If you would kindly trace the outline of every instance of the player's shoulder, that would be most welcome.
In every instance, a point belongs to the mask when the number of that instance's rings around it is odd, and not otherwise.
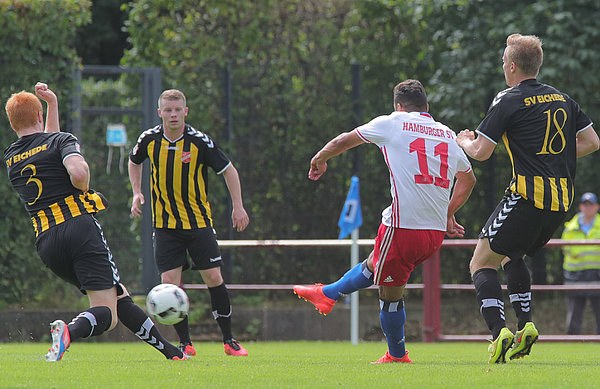
[[[202,144],[209,148],[214,148],[215,146],[214,142],[210,136],[204,132],[197,129],[186,123],[186,127],[184,131],[184,135],[190,137],[191,141],[195,143]]]
[[[139,143],[145,141],[150,140],[157,136],[161,137],[162,131],[162,124],[159,124],[142,132],[139,136],[137,142]]]

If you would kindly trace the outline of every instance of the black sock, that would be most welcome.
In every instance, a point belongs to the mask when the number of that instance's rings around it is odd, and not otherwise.
[[[216,287],[209,288],[213,316],[217,321],[222,333],[224,342],[232,338],[233,338],[231,327],[231,316],[232,312],[229,294],[224,283]]]
[[[181,321],[180,322],[173,325],[179,337],[180,341],[180,343],[185,344],[192,344],[190,336],[188,316],[184,316],[186,317]]]
[[[171,359],[175,356],[182,358],[183,354],[179,349],[167,341],[156,327],[152,321],[141,308],[134,303],[129,295],[118,300],[117,305],[117,312],[121,323],[131,331],[139,338],[155,348],[164,355],[167,359]]]
[[[71,321],[68,325],[69,333],[71,341],[81,338],[85,338],[99,335],[106,331],[110,327],[112,319],[112,314],[109,307],[105,306],[96,306],[82,312]]]
[[[529,270],[523,258],[509,261],[504,265],[504,269],[507,281],[507,287],[510,299],[518,320],[518,330],[522,330],[526,323],[532,321],[531,302],[531,279]]]
[[[497,338],[501,330],[505,326],[504,303],[502,297],[502,291],[496,270],[488,268],[484,268],[476,271],[473,275],[473,281],[476,291],[476,295],[481,313],[489,329],[492,331],[493,339]]]

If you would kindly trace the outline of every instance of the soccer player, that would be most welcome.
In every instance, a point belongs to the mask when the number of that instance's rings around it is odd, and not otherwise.
[[[57,96],[43,83],[38,83],[35,87],[36,94],[47,103],[47,119],[44,125],[42,104],[36,95],[23,91],[12,95],[6,103],[6,112],[12,128],[20,138],[6,149],[4,156],[10,182],[19,195],[31,217],[36,236],[36,247],[42,262],[58,276],[79,288],[89,298],[90,308],[77,315],[68,325],[62,319],[51,323],[52,346],[46,356],[46,360],[51,362],[60,360],[72,341],[98,335],[115,327],[119,318],[126,327],[169,359],[180,360],[189,358],[176,347],[167,342],[144,311],[135,304],[120,280],[119,273],[103,234],[102,228],[93,214],[108,207],[105,197],[89,188],[90,173],[88,164],[81,153],[78,141],[72,134],[60,132]]]
[[[213,315],[222,331],[225,354],[246,357],[248,351],[233,337],[231,327],[231,307],[229,294],[221,274],[222,259],[212,222],[211,211],[207,196],[207,167],[224,176],[233,203],[232,222],[237,231],[243,231],[250,221],[243,205],[241,187],[237,170],[228,158],[209,136],[185,123],[188,112],[185,95],[181,91],[172,89],[163,92],[158,101],[158,113],[163,123],[143,132],[130,154],[129,173],[133,194],[131,213],[135,218],[141,215],[140,206],[146,202],[141,191],[142,163],[147,157],[151,161],[151,173],[152,210],[154,229],[154,254],[162,282],[183,286],[182,271],[190,267],[187,254],[192,258],[192,269],[199,271],[209,290]],[[180,348],[192,356],[196,353],[190,338],[187,316],[183,321],[173,325],[180,339]]]
[[[394,112],[389,115],[378,117],[350,132],[340,134],[329,142],[312,158],[308,177],[316,181],[326,172],[328,159],[363,143],[374,143],[381,149],[390,174],[392,204],[382,212],[382,220],[375,242],[374,250],[365,261],[351,269],[339,280],[329,285],[294,286],[294,291],[297,295],[314,304],[321,314],[329,314],[339,297],[374,284],[379,285],[380,307],[380,322],[388,344],[388,351],[376,363],[412,362],[405,349],[404,326],[406,318],[403,296],[404,288],[414,268],[427,259],[439,249],[446,233],[450,236],[464,236],[464,228],[456,222],[454,214],[467,200],[476,181],[468,158],[455,142],[455,133],[446,126],[434,120],[428,112],[429,108],[424,88],[418,80],[405,80],[394,87]]]
[[[492,154],[498,141],[503,141],[511,160],[513,176],[504,196],[482,229],[470,263],[470,269],[481,314],[492,333],[493,342],[489,347],[491,363],[503,363],[507,355],[511,360],[528,355],[539,334],[532,320],[531,305],[531,280],[529,271],[523,259],[524,254],[532,256],[544,246],[564,220],[573,198],[576,159],[598,150],[599,140],[592,127],[592,122],[575,101],[555,88],[538,82],[536,78],[543,61],[542,43],[537,36],[508,35],[502,60],[505,80],[509,88],[497,94],[477,130],[478,136],[466,129],[457,134],[457,142],[469,156],[479,161],[487,160]],[[501,287],[496,270],[501,264],[505,273],[509,297],[518,320],[517,331],[515,335],[506,327]]]

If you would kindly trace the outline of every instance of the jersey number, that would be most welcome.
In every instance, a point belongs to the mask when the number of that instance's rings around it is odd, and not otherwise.
[[[418,162],[420,174],[414,176],[416,184],[433,184],[436,186],[444,188],[449,188],[450,182],[448,178],[448,144],[443,142],[436,145],[434,149],[434,156],[440,156],[440,177],[435,177],[429,174],[425,142],[425,138],[419,138],[410,143],[410,153],[415,152],[417,153]]]
[[[542,148],[536,155],[551,154],[558,154],[562,152],[566,145],[566,141],[563,129],[567,120],[567,113],[562,107],[552,113],[551,110],[544,111],[547,117],[547,122],[545,135]],[[556,150],[552,147],[557,136],[560,136],[561,146],[559,150]],[[551,129],[557,130],[549,140]]]
[[[26,185],[30,184],[31,183],[35,184],[37,187],[38,191],[37,195],[33,201],[29,202],[28,201],[28,205],[32,205],[38,200],[42,193],[43,187],[42,183],[39,179],[34,177],[36,174],[36,169],[35,165],[31,164],[27,164],[19,173],[23,176],[26,169],[27,169],[31,170],[31,174],[29,175],[29,179],[27,180]]]

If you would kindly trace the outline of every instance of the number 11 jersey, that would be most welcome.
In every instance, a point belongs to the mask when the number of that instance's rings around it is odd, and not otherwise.
[[[380,149],[390,174],[392,204],[382,212],[382,223],[387,227],[446,231],[448,206],[455,175],[459,172],[468,172],[472,169],[468,158],[455,141],[456,134],[446,126],[434,120],[430,114],[425,112],[402,112],[396,111],[389,115],[378,117],[354,130],[363,141],[376,144]]]
[[[579,132],[589,128],[592,124],[591,120],[581,109],[578,104],[567,95],[548,85],[543,84],[534,79],[528,79],[497,94],[476,132],[497,144],[502,139],[512,163],[513,175],[508,190],[514,193],[518,193],[533,203],[536,208],[545,210],[566,212],[573,200],[574,190],[573,184],[576,171],[576,137]]]

